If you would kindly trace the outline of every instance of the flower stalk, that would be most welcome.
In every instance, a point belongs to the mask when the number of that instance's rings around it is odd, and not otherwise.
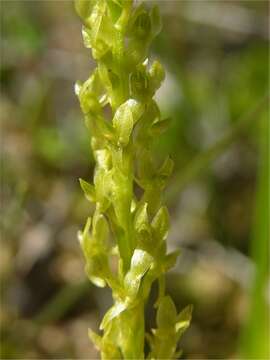
[[[151,149],[154,138],[161,135],[169,125],[168,119],[162,119],[158,106],[153,97],[166,76],[161,64],[157,60],[150,64],[147,57],[151,41],[161,31],[161,22],[158,7],[148,8],[142,4],[137,6],[130,0],[75,0],[75,8],[83,22],[82,30],[84,45],[92,50],[92,55],[98,66],[84,83],[77,82],[75,88],[91,139],[91,145],[96,163],[93,184],[80,179],[80,183],[87,199],[96,204],[93,216],[88,218],[83,231],[79,233],[79,238],[86,262],[86,272],[91,282],[100,287],[109,286],[115,303],[106,313],[100,325],[102,336],[89,329],[89,336],[101,353],[102,359],[171,359],[177,357],[177,343],[184,330],[189,326],[192,308],[188,306],[178,314],[171,298],[165,294],[165,274],[176,262],[178,251],[167,254],[166,239],[169,228],[169,216],[167,208],[161,204],[161,195],[173,168],[173,162],[168,156],[162,164],[156,164]],[[157,328],[152,330],[151,334],[145,334],[144,308],[154,281],[159,282],[159,294],[155,305],[157,309]],[[149,353],[145,354],[145,340],[149,345]],[[141,195],[136,195],[136,189],[140,189]]]

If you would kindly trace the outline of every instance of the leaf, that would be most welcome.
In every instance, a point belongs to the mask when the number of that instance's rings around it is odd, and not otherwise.
[[[80,185],[88,201],[93,202],[95,201],[95,190],[94,186],[89,183],[81,178],[79,179]]]

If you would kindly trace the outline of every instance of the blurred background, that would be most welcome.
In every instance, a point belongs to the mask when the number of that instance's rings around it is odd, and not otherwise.
[[[191,302],[195,306],[192,324],[181,341],[185,359],[269,359],[269,299],[269,184],[268,101],[265,97],[269,88],[269,10],[267,1],[163,1],[158,2],[163,18],[163,30],[152,46],[151,58],[158,58],[165,66],[168,75],[157,96],[163,115],[172,117],[172,128],[154,144],[157,157],[170,154],[175,162],[175,169],[164,198],[171,212],[171,229],[168,241],[170,249],[181,248],[181,255],[176,266],[167,276],[167,289],[180,309]],[[73,88],[75,80],[86,80],[94,66],[90,52],[83,47],[81,36],[81,23],[74,10],[72,1],[5,1],[1,2],[1,96],[0,100],[1,128],[1,240],[0,263],[1,297],[1,359],[61,359],[66,358],[91,359],[99,357],[87,337],[87,327],[96,329],[111,301],[110,291],[91,286],[84,273],[84,262],[77,239],[77,233],[93,209],[84,197],[78,183],[78,177],[91,180],[94,166],[87,133]],[[155,326],[153,309],[146,307],[147,329]],[[154,286],[152,296],[154,300],[156,290]]]

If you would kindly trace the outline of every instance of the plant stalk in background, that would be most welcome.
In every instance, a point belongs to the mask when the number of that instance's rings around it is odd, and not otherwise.
[[[165,76],[163,68],[157,60],[150,64],[147,57],[150,43],[162,28],[158,8],[154,7],[149,10],[142,4],[135,7],[131,0],[77,0],[75,4],[76,10],[83,21],[82,33],[85,46],[92,49],[92,55],[98,65],[89,78],[83,83],[77,82],[75,87],[91,138],[91,145],[96,163],[93,184],[80,180],[81,186],[87,199],[96,204],[95,211],[92,218],[88,218],[84,230],[78,235],[86,259],[86,272],[90,280],[99,287],[109,286],[112,290],[114,304],[105,315],[100,325],[103,335],[99,335],[90,330],[89,336],[101,353],[102,359],[168,359],[177,357],[177,343],[184,330],[188,327],[191,317],[190,305],[178,314],[171,298],[165,294],[165,274],[175,263],[179,252],[167,254],[166,239],[169,227],[169,216],[167,208],[161,204],[161,195],[173,167],[173,162],[168,156],[162,164],[155,164],[151,150],[151,143],[168,127],[168,119],[162,119],[158,106],[152,97],[160,86]],[[144,307],[154,280],[159,282],[159,294],[155,305],[157,309],[156,328],[149,334],[145,334]],[[149,353],[144,355],[145,339],[149,344]]]

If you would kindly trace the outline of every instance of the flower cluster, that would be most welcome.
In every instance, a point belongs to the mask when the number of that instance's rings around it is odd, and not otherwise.
[[[109,286],[112,290],[114,304],[105,315],[101,324],[102,336],[90,330],[89,336],[100,351],[103,359],[163,359],[175,358],[178,339],[189,324],[191,317],[191,307],[185,308],[179,315],[171,298],[165,294],[165,272],[175,264],[178,251],[167,254],[166,239],[169,227],[169,217],[167,208],[161,204],[161,195],[173,168],[173,162],[168,156],[162,164],[156,164],[152,156],[151,147],[153,140],[168,128],[169,119],[162,119],[158,106],[153,97],[166,75],[162,66],[157,60],[150,64],[147,56],[150,43],[161,29],[161,20],[157,6],[149,10],[142,4],[135,6],[131,0],[77,0],[75,4],[76,10],[83,21],[82,35],[85,46],[92,49],[92,55],[98,66],[84,83],[77,82],[75,88],[91,139],[91,145],[96,163],[93,184],[80,180],[81,186],[88,200],[95,203],[95,213],[87,221],[83,231],[78,235],[86,262],[86,272],[90,280],[99,287]],[[145,334],[144,307],[154,280],[159,282],[159,294],[155,305],[157,309],[157,328],[152,330],[152,334]],[[145,339],[149,342],[149,353],[144,355]]]

